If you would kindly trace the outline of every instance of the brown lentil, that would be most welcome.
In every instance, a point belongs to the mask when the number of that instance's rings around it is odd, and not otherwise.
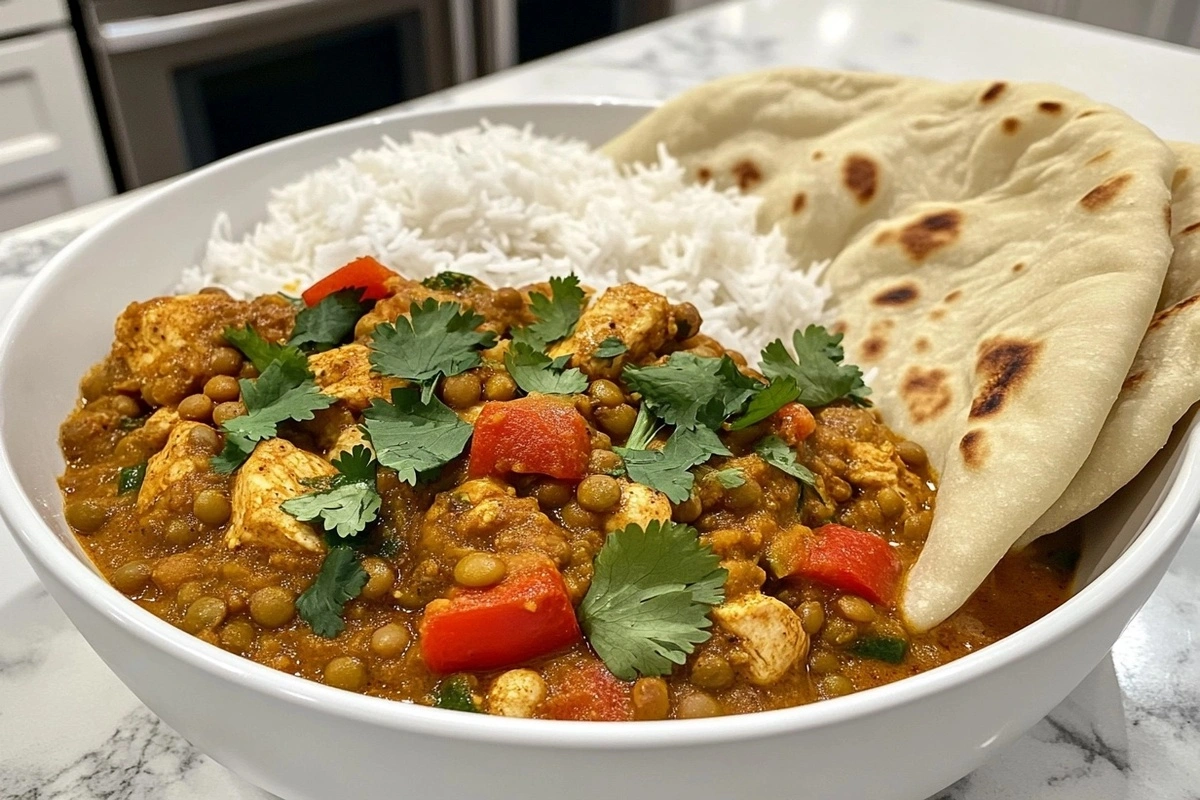
[[[204,394],[217,403],[233,402],[240,397],[240,387],[237,380],[231,376],[223,375],[217,375],[207,381],[204,387]]]

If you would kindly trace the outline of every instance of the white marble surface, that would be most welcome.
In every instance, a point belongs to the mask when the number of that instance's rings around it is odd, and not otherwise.
[[[1031,16],[945,0],[761,0],[720,5],[420,100],[418,104],[455,104],[594,94],[661,98],[713,76],[777,64],[800,64],[909,73],[941,78],[992,77],[1060,82],[1125,108],[1166,138],[1200,139],[1200,106],[1176,88],[1200,85],[1200,53]],[[25,800],[179,798],[259,798],[267,796],[201,755],[151,715],[98,660],[39,585],[6,533],[0,530],[0,797]],[[1068,699],[1000,757],[936,796],[943,800],[1200,800],[1200,533],[1193,533],[1159,590],[1116,645],[1112,654]],[[0,314],[45,259],[75,235],[122,204],[120,199],[0,237]]]

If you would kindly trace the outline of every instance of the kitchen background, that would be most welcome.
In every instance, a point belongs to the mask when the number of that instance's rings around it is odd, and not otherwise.
[[[360,115],[617,32],[708,4],[714,0],[0,0],[0,232],[125,191],[145,186],[266,141]],[[1002,4],[1185,45],[1200,46],[1200,0],[1000,0]]]

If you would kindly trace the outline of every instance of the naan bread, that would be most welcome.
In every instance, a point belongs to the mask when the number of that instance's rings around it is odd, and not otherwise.
[[[1060,497],[1090,452],[1132,362],[1160,294],[1171,251],[1166,219],[1175,156],[1151,132],[1120,112],[1058,87],[980,82],[949,84],[877,75],[786,69],[725,79],[697,88],[662,106],[605,148],[620,162],[651,161],[660,142],[697,178],[761,195],[760,226],[780,225],[799,264],[832,258],[824,277],[832,290],[849,360],[877,369],[873,398],[894,430],[924,445],[941,476],[937,510],[925,549],[909,575],[900,606],[913,630],[926,630],[956,611],[1016,540]]]
[[[1200,145],[1177,143],[1171,145],[1178,162],[1172,185],[1171,222],[1174,251],[1155,313],[1116,401],[1089,456],[1061,498],[1024,534],[1016,547],[1023,547],[1038,537],[1056,530],[1094,509],[1140,472],[1167,440],[1175,423],[1200,399]]]

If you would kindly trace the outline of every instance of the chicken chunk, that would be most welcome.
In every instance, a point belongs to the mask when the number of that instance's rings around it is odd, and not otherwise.
[[[591,377],[616,377],[626,363],[638,363],[661,348],[675,333],[675,323],[668,298],[635,284],[622,284],[607,290],[583,312],[572,335],[553,347],[550,352],[552,357],[572,354],[571,365],[581,369]],[[613,358],[593,358],[592,354],[602,342],[611,337],[617,337],[628,349],[624,355]]]
[[[145,517],[156,508],[170,500],[173,488],[186,486],[194,473],[208,470],[212,451],[198,445],[192,431],[209,428],[201,422],[178,422],[178,415],[173,412],[159,412],[167,415],[159,420],[160,424],[173,417],[177,423],[169,429],[169,435],[165,434],[166,442],[162,449],[149,458],[141,487],[138,492],[136,507],[139,517]],[[160,415],[155,413],[151,420]]]
[[[713,609],[712,615],[719,627],[739,638],[739,646],[749,657],[747,668],[749,681],[760,686],[769,686],[779,681],[799,661],[808,653],[809,641],[797,615],[782,601],[756,592],[722,604]]]
[[[336,471],[330,463],[317,456],[302,450],[283,439],[271,439],[258,444],[251,456],[239,470],[233,486],[231,523],[225,537],[228,548],[250,545],[278,548],[302,549],[319,553],[325,548],[322,538],[310,525],[301,522],[282,510],[281,505],[287,500],[312,492],[303,482],[335,475]]]
[[[857,441],[849,443],[848,471],[845,478],[854,486],[862,488],[879,489],[887,487],[896,487],[899,481],[899,465],[895,456],[895,447],[889,442],[876,443]]]
[[[154,406],[174,405],[187,395],[199,390],[205,380],[214,374],[211,365],[215,349],[227,346],[223,333],[227,327],[241,327],[248,324],[269,341],[282,341],[290,334],[294,321],[294,309],[285,299],[275,296],[265,296],[249,302],[236,300],[221,292],[155,298],[128,306],[116,321],[116,337],[111,354],[141,386],[143,398]]]
[[[332,446],[326,454],[326,458],[331,461],[335,460],[345,453],[349,453],[357,446],[363,446],[373,453],[373,448],[363,433],[360,427],[356,425],[352,425],[343,429]]]
[[[487,711],[494,715],[518,718],[532,718],[541,704],[546,699],[548,692],[546,683],[538,673],[530,669],[514,669],[503,673],[495,679],[487,695]]]
[[[372,371],[369,359],[370,351],[366,345],[354,343],[312,355],[309,359],[309,366],[313,373],[317,386],[326,394],[336,397],[354,410],[360,411],[368,407],[373,398],[390,399],[392,389],[404,385],[405,381],[380,375]]]
[[[670,502],[665,494],[641,484],[636,483],[620,478],[621,496],[618,506],[608,517],[605,522],[605,532],[610,533],[624,529],[630,524],[636,524],[644,528],[651,520],[669,521],[672,513]]]

